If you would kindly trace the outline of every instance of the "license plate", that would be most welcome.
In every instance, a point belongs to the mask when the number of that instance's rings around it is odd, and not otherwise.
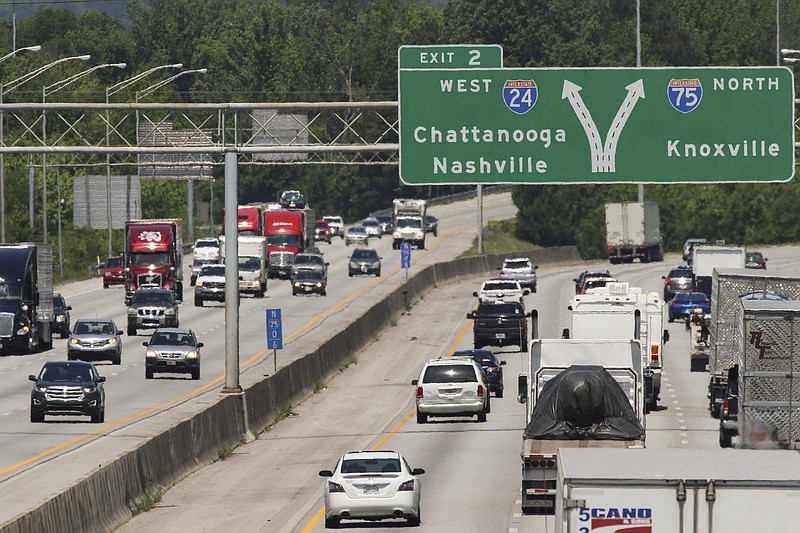
[[[312,287],[304,287],[304,290],[308,292],[310,292],[312,289]]]
[[[166,361],[167,366],[174,366],[176,365],[176,361],[175,361],[170,360]]]
[[[364,265],[362,265],[361,268],[362,272],[365,272],[365,274],[368,270],[368,266]]]
[[[378,486],[374,485],[368,485],[364,487],[364,494],[376,494],[380,491],[379,490]]]
[[[506,334],[504,333],[496,333],[495,336],[495,338],[502,339],[506,338]]]

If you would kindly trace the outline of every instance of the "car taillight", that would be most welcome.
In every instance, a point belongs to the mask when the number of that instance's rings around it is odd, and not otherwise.
[[[399,486],[398,491],[413,491],[414,489],[414,485],[415,481],[413,479],[408,481],[404,482]]]
[[[654,363],[658,363],[659,361],[659,346],[657,345],[651,345],[651,362]]]
[[[730,400],[726,399],[723,401],[722,410],[722,415],[723,417],[727,417],[729,413],[729,401]]]
[[[670,282],[670,280],[669,279],[665,279],[665,286],[668,286]]]
[[[497,372],[501,369],[499,367],[495,366],[488,366],[487,369],[488,372]]]
[[[484,389],[482,384],[479,384],[477,390],[477,392],[478,396],[482,396],[484,393]]]
[[[610,245],[606,247],[608,248],[607,249],[610,251],[614,249],[614,247]]]
[[[526,324],[526,323],[525,319],[520,319],[520,320],[519,324],[520,328],[524,328]]]
[[[423,389],[420,385],[417,389],[417,398],[423,398]]]
[[[344,493],[345,491],[342,485],[339,484],[332,481],[328,481],[328,487],[329,493]]]

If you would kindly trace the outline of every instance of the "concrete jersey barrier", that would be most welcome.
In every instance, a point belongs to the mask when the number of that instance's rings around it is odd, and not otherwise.
[[[297,401],[312,392],[315,385],[326,380],[352,355],[374,340],[376,333],[389,325],[390,321],[438,284],[455,279],[495,272],[507,257],[528,257],[533,264],[581,262],[575,246],[534,249],[529,252],[468,257],[431,265],[420,271],[314,350],[268,377],[246,388],[241,395],[227,395],[188,419],[145,441],[132,450],[124,452],[109,464],[99,467],[61,493],[50,496],[31,510],[0,525],[0,533],[27,533],[33,531],[47,531],[51,533],[103,532],[114,528],[135,514],[147,497],[166,489],[191,471],[218,458],[218,451],[223,447],[235,447],[247,433],[258,434],[269,426],[278,407]]]

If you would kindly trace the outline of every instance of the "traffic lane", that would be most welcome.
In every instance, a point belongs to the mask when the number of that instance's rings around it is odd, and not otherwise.
[[[209,382],[203,389],[196,391],[193,389],[179,396],[171,396],[172,392],[167,393],[162,396],[154,396],[152,388],[144,392],[141,387],[141,382],[135,378],[128,381],[132,384],[130,388],[130,394],[124,394],[125,398],[120,398],[121,394],[126,387],[120,385],[116,390],[116,401],[118,406],[123,406],[133,402],[126,401],[131,397],[135,399],[146,397],[150,400],[160,401],[161,403],[152,404],[145,410],[122,416],[110,425],[110,427],[104,426],[99,429],[94,429],[82,435],[73,436],[71,432],[67,432],[69,437],[74,437],[67,441],[61,440],[60,442],[48,441],[48,445],[52,444],[54,447],[49,449],[50,455],[47,459],[52,459],[54,454],[63,454],[70,450],[70,447],[82,446],[89,442],[98,434],[112,434],[117,437],[113,442],[122,443],[123,439],[119,438],[120,431],[127,431],[127,426],[142,419],[148,420],[148,427],[157,428],[152,430],[154,432],[164,428],[188,415],[186,413],[191,412],[191,408],[187,405],[190,397],[208,389]],[[105,291],[101,289],[86,289],[76,292],[74,296],[86,298],[101,309],[112,309],[116,306],[120,307],[122,313],[124,313],[124,308],[120,303],[122,294],[121,290],[115,291],[119,294],[111,294],[111,290]],[[12,438],[12,442],[6,441],[3,445],[4,449],[10,449],[15,446],[22,451],[21,457],[11,457],[12,461],[18,459],[25,462],[24,469],[30,469],[36,464],[36,460],[43,458],[39,456],[31,456],[32,451],[42,454],[48,455],[48,450],[41,451],[41,447],[33,446],[33,448],[23,439]],[[192,321],[193,327],[200,331],[201,335],[206,334],[214,334],[215,330],[221,326],[222,321],[216,318],[209,322],[209,313],[189,307],[190,313],[209,323],[208,327],[204,330],[205,324]],[[446,243],[450,244],[454,241],[459,240],[465,243],[471,242],[473,235],[466,229],[462,229],[455,233],[455,238],[448,238]],[[265,359],[263,357],[256,362],[261,365],[251,365],[254,368],[258,367],[255,372],[249,373],[253,379],[258,379],[259,374],[268,376],[269,372],[263,364]],[[23,417],[19,417],[16,421],[18,427],[13,429],[8,434],[15,435],[25,434],[25,429],[29,428],[29,425]],[[53,431],[56,436],[63,433],[68,426],[65,424],[54,423],[46,426],[47,431]],[[0,469],[0,477],[10,477],[19,474],[19,471],[8,473],[12,470],[16,470],[13,464]],[[166,418],[159,423],[151,424],[149,423],[154,415],[159,409],[167,412]],[[498,214],[502,219],[509,210],[509,202],[500,202]],[[213,385],[218,388],[224,363],[220,354],[220,358],[217,360],[220,371],[220,375],[213,379]],[[263,320],[248,321],[248,323],[256,332],[259,328],[259,324],[263,328]],[[127,375],[123,372],[128,369],[125,365],[126,357],[123,353],[123,367],[117,367],[116,372],[123,376]],[[27,390],[23,390],[22,397],[25,405],[27,406],[29,395],[29,387]],[[185,326],[185,320],[186,314],[185,310],[188,306],[182,305],[181,321]],[[107,407],[107,415],[111,415],[107,419],[111,419],[114,408],[110,408],[113,403],[109,402],[109,407]],[[446,248],[442,246],[434,246],[434,254],[438,248],[440,256]],[[346,247],[343,251],[340,246],[339,251],[343,257],[348,254]],[[261,336],[257,334],[253,338],[256,345],[260,344],[259,337]],[[253,348],[263,355],[265,351],[262,347]],[[113,318],[118,318],[121,323],[126,316],[123,314]],[[95,464],[97,457],[93,457],[88,461]],[[242,299],[243,306],[249,305],[246,299]],[[221,317],[221,306],[215,316]],[[148,430],[142,429],[141,434],[146,436]],[[134,362],[131,367],[139,366],[142,363]],[[47,490],[57,490],[57,487],[52,486]],[[445,260],[451,258],[446,256],[437,260]],[[200,383],[206,380],[206,372],[204,372],[204,376]],[[24,408],[19,413],[26,413],[28,409]],[[428,255],[426,251],[422,256],[423,260]],[[197,399],[201,404],[208,402]],[[458,228],[458,224],[453,224],[453,228]],[[440,239],[435,239],[435,244],[439,243]],[[385,246],[390,247],[391,245],[388,241]],[[143,340],[140,336],[135,342]],[[221,354],[223,350],[219,349],[216,351]],[[346,278],[342,283],[349,283]],[[64,479],[64,483],[68,483],[68,479]],[[161,392],[160,387],[155,392]],[[219,334],[214,337],[220,339]],[[100,298],[95,298],[99,295],[103,296]],[[138,371],[143,373],[141,367]],[[96,293],[87,298],[91,293]],[[80,312],[80,307],[75,311]],[[108,312],[103,314],[108,317]],[[348,319],[343,323],[349,323]],[[145,350],[142,348],[142,355]],[[433,258],[428,260],[433,262]],[[119,452],[111,452],[115,454]]]

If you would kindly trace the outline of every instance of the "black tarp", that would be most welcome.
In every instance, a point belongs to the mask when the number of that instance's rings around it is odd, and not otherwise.
[[[525,437],[539,439],[599,440],[631,440],[644,438],[644,430],[625,394],[613,377],[602,366],[584,365],[573,365],[545,383],[525,432]]]

